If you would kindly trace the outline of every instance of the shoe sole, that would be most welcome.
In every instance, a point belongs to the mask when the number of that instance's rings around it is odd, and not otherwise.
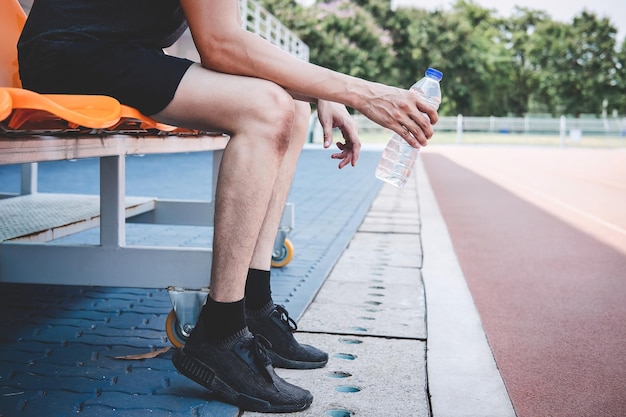
[[[206,388],[214,394],[227,402],[247,411],[271,413],[280,413],[295,412],[305,410],[311,405],[311,400],[301,405],[275,405],[265,400],[247,395],[239,392],[231,387],[217,376],[214,370],[201,361],[191,356],[184,354],[183,349],[177,349],[172,357],[172,361],[177,370],[183,375]]]
[[[268,349],[267,351],[268,355],[272,362],[272,365],[277,368],[292,369],[312,369],[323,368],[327,364],[328,360],[321,362],[313,362],[297,361],[282,357],[272,350]]]

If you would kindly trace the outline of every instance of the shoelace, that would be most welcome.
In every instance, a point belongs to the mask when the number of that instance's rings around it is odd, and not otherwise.
[[[261,335],[256,335],[242,343],[241,347],[247,351],[253,362],[257,365],[259,369],[263,370],[264,375],[268,380],[268,381],[273,383],[273,379],[268,369],[271,365],[271,360],[267,353],[267,349],[271,349],[272,345],[266,338]]]
[[[276,305],[275,307],[276,311],[278,311],[280,315],[280,319],[285,325],[289,327],[291,332],[294,333],[297,329],[297,324],[293,319],[289,317],[289,315],[287,311],[284,307],[280,305]]]

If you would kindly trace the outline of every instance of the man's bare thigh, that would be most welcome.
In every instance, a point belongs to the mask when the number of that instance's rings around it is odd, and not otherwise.
[[[271,82],[260,79],[221,73],[206,69],[198,64],[193,64],[185,74],[180,83],[173,99],[164,110],[153,116],[156,120],[175,125],[204,130],[222,131],[228,133],[234,133],[248,119],[255,117],[257,112],[262,112],[264,103],[268,96],[275,93],[282,88]],[[287,94],[283,89],[282,93]]]

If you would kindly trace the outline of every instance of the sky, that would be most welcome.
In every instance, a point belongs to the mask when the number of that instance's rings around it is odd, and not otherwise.
[[[619,45],[626,35],[626,0],[472,0],[477,4],[485,8],[495,10],[497,15],[508,17],[516,6],[545,11],[553,20],[571,23],[574,16],[585,10],[596,13],[600,17],[608,17],[611,22],[618,30],[617,39]],[[393,0],[396,5],[411,5],[428,10],[449,8],[455,1],[451,0]]]

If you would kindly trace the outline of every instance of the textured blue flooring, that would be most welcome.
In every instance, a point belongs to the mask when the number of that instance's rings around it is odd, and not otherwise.
[[[213,400],[203,388],[178,375],[170,363],[171,351],[151,359],[123,360],[115,357],[145,353],[169,346],[164,329],[165,318],[172,307],[166,290],[148,289],[1,284],[0,292],[0,416],[67,416],[77,414],[87,416],[238,416],[237,408]],[[284,268],[272,271],[272,288],[275,302],[286,305],[293,317],[300,317],[352,237],[382,185],[372,176],[380,152],[363,152],[357,168],[336,169],[337,162],[329,159],[330,151],[308,149],[303,152],[289,199],[295,205],[296,225],[289,238],[295,246],[295,259]],[[210,176],[212,158],[210,154],[131,156],[127,162],[127,195],[155,196],[160,198],[205,199],[211,192]],[[98,193],[98,161],[94,159],[39,164],[39,192]],[[127,244],[146,242],[179,246],[211,244],[212,228],[162,226],[129,224],[127,228]],[[19,166],[0,166],[0,192],[17,192],[19,188]],[[66,238],[78,242],[97,242],[97,231],[93,230]]]

